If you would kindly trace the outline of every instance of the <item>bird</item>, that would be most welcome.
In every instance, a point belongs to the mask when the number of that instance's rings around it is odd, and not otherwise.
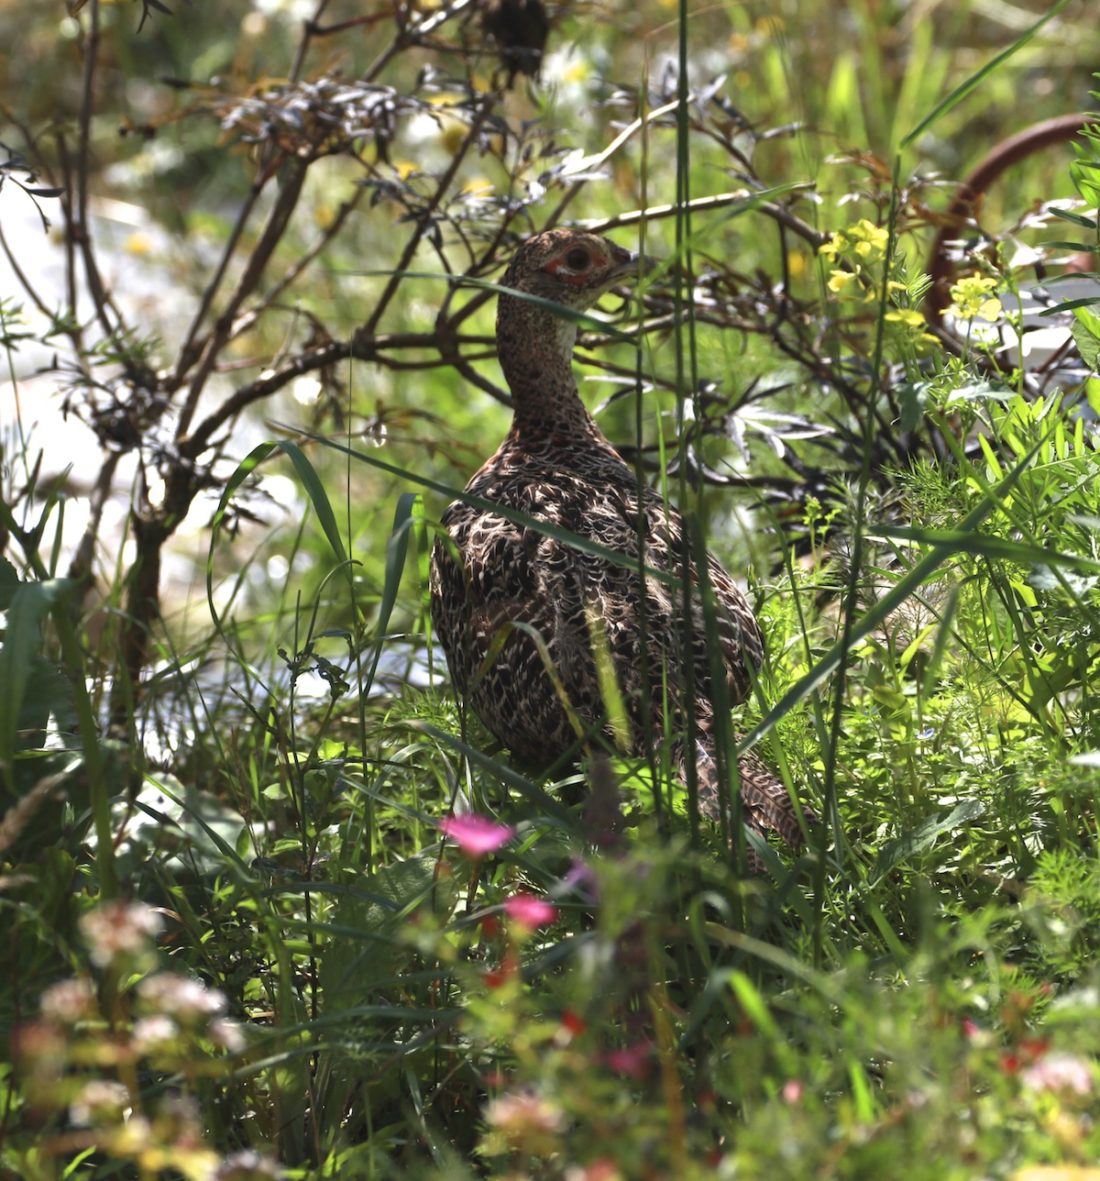
[[[517,74],[521,73],[537,80],[540,70],[550,29],[550,21],[542,0],[485,0],[481,7],[481,22],[483,31],[495,41],[503,67],[508,70],[507,87],[511,88]]]
[[[701,813],[717,820],[725,799],[718,748],[719,709],[745,700],[763,656],[764,637],[746,597],[720,562],[707,552],[705,574],[714,598],[711,635],[718,635],[718,660],[709,651],[698,567],[681,514],[641,480],[600,429],[582,402],[572,367],[578,317],[614,287],[636,280],[653,261],[584,230],[558,226],[533,235],[519,245],[501,283],[496,320],[497,356],[512,397],[513,419],[506,437],[444,513],[429,565],[432,628],[445,653],[453,685],[496,739],[521,761],[546,767],[587,745],[614,737],[630,756],[647,756],[667,744],[671,771],[685,786],[694,778]],[[751,750],[738,761],[743,823],[762,836],[770,829],[795,850],[804,836],[797,809],[786,789]],[[618,721],[608,719],[606,668],[613,670],[622,707]],[[692,591],[684,609],[684,575]]]

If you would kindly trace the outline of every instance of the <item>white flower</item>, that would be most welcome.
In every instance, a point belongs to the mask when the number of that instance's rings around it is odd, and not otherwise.
[[[84,915],[79,922],[92,959],[99,967],[106,967],[120,957],[137,955],[148,950],[162,927],[161,916],[150,907],[141,903],[110,902]]]
[[[130,1093],[124,1085],[114,1080],[98,1079],[87,1082],[74,1099],[70,1107],[70,1118],[78,1127],[120,1121],[130,1109]]]
[[[231,1053],[239,1053],[246,1047],[246,1039],[240,1026],[237,1022],[224,1018],[218,1018],[211,1022],[208,1033],[215,1044]]]
[[[133,1048],[140,1054],[146,1054],[174,1041],[180,1034],[179,1026],[168,1016],[160,1014],[150,1016],[144,1017],[135,1022],[131,1037]]]
[[[166,1014],[183,1023],[194,1023],[203,1018],[214,1018],[223,1014],[227,1006],[226,996],[217,989],[208,988],[198,981],[170,972],[162,972],[146,977],[138,986],[138,993],[145,1007],[152,1012]]]
[[[89,981],[83,978],[71,978],[59,982],[49,987],[42,995],[40,1001],[40,1010],[43,1017],[61,1024],[72,1024],[91,1015],[95,1007],[95,994]]]

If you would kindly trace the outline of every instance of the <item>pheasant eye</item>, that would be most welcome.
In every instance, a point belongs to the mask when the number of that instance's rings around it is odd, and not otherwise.
[[[574,271],[580,271],[586,269],[590,264],[590,257],[588,251],[582,248],[578,247],[569,251],[565,257],[566,264]]]

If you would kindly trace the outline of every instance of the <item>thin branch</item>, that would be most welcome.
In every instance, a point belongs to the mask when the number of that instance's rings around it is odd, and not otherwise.
[[[266,295],[261,303],[239,318],[234,327],[233,335],[238,336],[250,329],[262,315],[278,302],[284,292],[294,284],[338,234],[349,216],[359,204],[366,190],[359,185],[352,197],[342,203],[336,215],[314,246],[307,250]]]
[[[358,335],[369,337],[374,333],[414,256],[435,212],[458,172],[495,100],[495,95],[491,93],[485,96],[475,113],[466,136],[437,185],[431,199],[418,216],[415,228],[371,315]]]
[[[287,162],[287,175],[260,239],[251,252],[244,273],[228,303],[215,324],[214,330],[206,342],[196,373],[192,379],[177,430],[177,439],[185,437],[207,378],[213,370],[219,353],[232,334],[235,318],[241,306],[259,282],[273,253],[281,240],[300,196],[308,168],[308,162],[295,159]]]
[[[171,383],[172,388],[178,388],[201,347],[196,345],[198,334],[220,288],[232,257],[235,252],[261,192],[271,178],[271,173],[261,172],[250,188],[248,196],[239,211],[213,276],[204,291],[199,308],[194,317],[179,352],[179,358]]]
[[[84,45],[84,64],[76,168],[76,219],[70,218],[70,232],[76,240],[84,263],[86,278],[97,317],[106,336],[113,337],[117,326],[121,326],[122,318],[117,308],[111,305],[96,260],[90,234],[88,182],[90,171],[91,120],[94,107],[94,84],[100,46],[100,11],[99,0],[91,0],[88,35]],[[118,318],[118,325],[112,325],[107,315],[108,305]],[[75,318],[76,310],[74,300],[73,314]]]

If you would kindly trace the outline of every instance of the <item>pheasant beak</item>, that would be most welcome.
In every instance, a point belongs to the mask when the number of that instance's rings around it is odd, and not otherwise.
[[[648,255],[622,250],[622,258],[617,257],[612,280],[617,283],[620,279],[636,279],[656,269],[660,264],[660,260]]]

